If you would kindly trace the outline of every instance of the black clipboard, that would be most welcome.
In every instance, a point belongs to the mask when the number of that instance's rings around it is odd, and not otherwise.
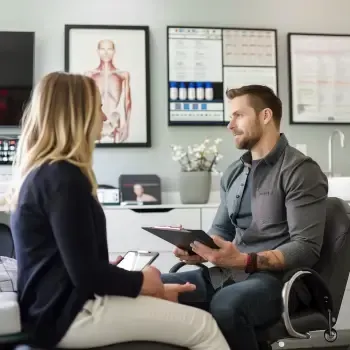
[[[186,229],[181,227],[161,226],[155,226],[151,227],[142,227],[145,231],[149,232],[183,250],[187,251],[192,254],[194,254],[191,248],[190,244],[197,241],[213,249],[219,249],[219,247],[215,244],[213,240],[207,233],[202,230],[198,230]]]

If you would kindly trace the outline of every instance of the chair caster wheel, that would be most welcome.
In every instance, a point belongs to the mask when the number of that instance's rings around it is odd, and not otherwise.
[[[337,338],[337,331],[333,328],[332,328],[330,333],[327,329],[324,333],[324,337],[327,342],[334,342]]]

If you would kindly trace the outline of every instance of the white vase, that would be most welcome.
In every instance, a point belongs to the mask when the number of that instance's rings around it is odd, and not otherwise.
[[[211,188],[211,172],[205,171],[198,171],[196,172],[181,172],[179,176],[179,183],[180,199],[183,204],[206,204],[209,199]]]

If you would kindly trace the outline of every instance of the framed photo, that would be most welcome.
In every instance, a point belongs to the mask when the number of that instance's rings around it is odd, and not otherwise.
[[[290,124],[316,124],[320,125],[331,124],[335,125],[350,124],[350,70],[349,66],[350,58],[350,35],[340,34],[323,34],[289,33],[288,38],[289,71],[290,81]]]
[[[161,183],[160,179],[157,175],[151,174],[128,174],[120,175],[119,180],[119,184],[121,199],[124,202],[133,202],[145,205],[154,205],[161,204]]]
[[[102,135],[101,140],[97,142],[96,147],[151,147],[150,106],[149,40],[149,27],[145,26],[74,25],[65,25],[65,71],[87,75],[95,80],[100,90],[102,99],[104,116]]]

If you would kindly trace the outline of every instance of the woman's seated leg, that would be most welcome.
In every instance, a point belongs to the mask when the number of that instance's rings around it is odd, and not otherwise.
[[[208,312],[192,307],[161,299],[144,296],[140,296],[135,299],[125,297],[97,296],[96,299],[87,302],[58,346],[62,348],[91,348],[132,341],[151,341],[171,344],[197,350],[207,350],[212,349],[229,350],[230,348],[212,316]]]

